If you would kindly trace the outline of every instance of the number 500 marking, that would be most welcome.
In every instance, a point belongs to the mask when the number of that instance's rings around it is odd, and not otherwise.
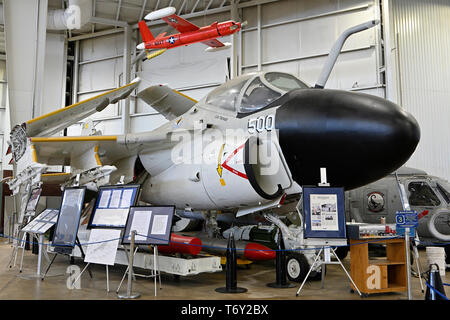
[[[252,134],[256,132],[261,132],[265,130],[270,131],[275,128],[275,114],[265,116],[261,116],[257,118],[251,119],[248,122],[248,132]]]

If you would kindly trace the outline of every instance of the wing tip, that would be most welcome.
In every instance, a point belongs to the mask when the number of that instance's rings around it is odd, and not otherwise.
[[[165,8],[164,8],[151,12],[144,17],[145,20],[154,20],[161,19],[167,17],[176,13],[176,8],[174,7],[167,7]]]
[[[139,77],[137,77],[131,81],[132,84],[136,83],[140,83],[141,82],[141,78]]]

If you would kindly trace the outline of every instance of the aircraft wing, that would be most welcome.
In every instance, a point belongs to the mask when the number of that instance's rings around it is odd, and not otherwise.
[[[216,39],[211,39],[213,40],[202,41],[202,43],[208,46],[215,48],[219,48],[225,46],[223,43]]]
[[[35,162],[42,163],[49,165],[64,165],[79,169],[88,168],[98,166],[105,164],[111,164],[121,158],[130,154],[130,153],[125,145],[117,143],[118,136],[60,136],[58,137],[34,137],[30,138],[30,142],[35,154],[33,158]]]
[[[106,108],[109,104],[113,104],[122,99],[128,97],[131,93],[140,83],[140,79],[138,78],[129,84],[74,104],[54,111],[28,121],[25,124],[27,137],[51,135],[89,116]]]
[[[11,131],[10,136],[10,146],[7,153],[13,152],[13,160],[17,163],[24,154],[27,144],[27,137],[50,136],[89,116],[106,108],[109,104],[114,103],[129,96],[134,89],[138,86],[141,80],[137,78],[131,82],[131,83],[116,89],[104,93],[64,108],[59,109],[28,121],[20,125],[16,125]]]
[[[200,29],[199,27],[180,17],[175,14],[173,14],[163,18],[164,21],[171,26],[177,30],[181,33],[196,31]]]
[[[177,91],[172,89],[165,85],[157,85],[146,88],[136,95],[143,100],[152,107],[162,114],[166,119],[171,120],[185,113],[186,112],[197,103],[197,101]]]
[[[157,132],[159,131],[149,131],[151,132],[134,133],[123,135],[64,136],[46,137],[32,137],[29,139],[30,149],[32,153],[31,158],[34,162],[43,163],[49,165],[69,165],[76,168],[83,169],[105,165],[111,165],[124,158],[136,155],[141,150],[152,151],[166,148],[171,145],[170,131]]]

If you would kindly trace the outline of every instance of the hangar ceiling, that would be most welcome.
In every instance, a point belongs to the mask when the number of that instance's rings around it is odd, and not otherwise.
[[[72,31],[74,35],[110,29],[114,22],[118,22],[117,26],[124,22],[133,25],[142,20],[146,13],[166,7],[171,6],[175,7],[178,15],[189,18],[223,12],[231,10],[231,0],[125,0],[93,0],[93,5],[92,20],[96,22],[87,23],[82,29]],[[61,0],[48,0],[49,8],[54,9],[60,9],[68,7],[67,1]],[[238,5],[251,5],[256,3],[273,2],[278,0],[265,1],[245,0],[235,0]]]

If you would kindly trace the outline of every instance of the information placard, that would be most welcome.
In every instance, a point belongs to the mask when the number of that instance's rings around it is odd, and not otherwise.
[[[22,231],[27,232],[39,234],[42,234],[48,231],[51,227],[55,225],[57,221],[59,211],[56,209],[46,209],[36,217],[22,229]]]
[[[135,230],[137,234],[135,238],[135,244],[158,245],[163,245],[169,243],[171,233],[172,221],[175,210],[175,206],[143,206],[141,207],[131,207],[122,240],[122,244],[129,244],[131,239],[131,231]]]
[[[71,249],[74,247],[79,226],[83,206],[86,187],[76,187],[72,188],[66,188],[63,194],[61,206],[56,225],[52,244],[55,248],[55,251],[65,253],[68,251],[63,249]]]
[[[84,261],[88,263],[93,263],[107,265],[114,265],[119,243],[120,239],[121,230],[115,229],[104,229],[92,229],[90,235],[88,243],[91,243],[87,247],[86,251],[86,255]]]
[[[341,238],[346,238],[345,212],[344,209],[344,192],[343,188],[315,187],[303,187],[303,209],[305,225],[305,238],[332,238],[336,239]]]
[[[36,188],[32,190],[26,206],[26,212],[35,211],[40,198],[40,197],[42,190],[41,188]]]
[[[92,214],[89,221],[88,229],[97,228],[124,228],[127,220],[130,207],[135,205],[137,201],[140,185],[117,185],[113,186],[103,186],[99,188],[99,194]]]

